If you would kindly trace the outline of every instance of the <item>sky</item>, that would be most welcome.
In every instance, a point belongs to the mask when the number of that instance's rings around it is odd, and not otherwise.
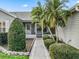
[[[33,7],[37,6],[37,1],[39,0],[0,0],[0,8],[5,9],[7,11],[31,11]],[[70,7],[74,6],[77,2],[78,1],[79,1],[79,0],[69,0],[70,1],[66,4]],[[40,0],[40,1],[43,5],[44,1],[44,0]]]

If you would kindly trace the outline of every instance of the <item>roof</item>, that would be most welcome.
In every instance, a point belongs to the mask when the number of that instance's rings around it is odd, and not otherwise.
[[[16,18],[16,16],[6,11],[1,8],[0,7],[0,11],[12,17]]]
[[[31,22],[32,21],[31,12],[10,12],[3,10],[5,9],[0,8],[0,11],[12,17],[16,18],[20,18],[20,19],[24,21],[22,22]]]
[[[32,12],[10,12],[10,13],[23,20],[32,20],[31,13]]]
[[[75,9],[77,8],[75,7],[79,6],[79,3],[77,3],[72,7],[71,6],[70,11],[74,12],[75,11],[79,11]]]

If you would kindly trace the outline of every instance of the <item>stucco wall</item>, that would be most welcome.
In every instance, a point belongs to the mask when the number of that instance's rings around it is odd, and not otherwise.
[[[64,36],[63,42],[64,41],[69,44],[79,49],[79,12],[77,12],[70,17],[69,18],[69,19],[65,28],[63,28]]]
[[[0,22],[5,22],[6,32],[8,32],[8,30],[12,21],[14,20],[14,17],[11,16],[6,14],[7,13],[5,13],[1,11],[0,12]]]

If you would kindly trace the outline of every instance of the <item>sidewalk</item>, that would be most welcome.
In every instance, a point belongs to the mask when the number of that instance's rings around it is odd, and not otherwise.
[[[45,46],[42,38],[37,38],[35,41],[34,45],[31,52],[29,59],[50,59],[49,53],[48,52]]]

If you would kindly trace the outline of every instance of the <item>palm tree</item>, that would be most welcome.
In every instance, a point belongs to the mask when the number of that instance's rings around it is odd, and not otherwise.
[[[45,4],[45,8],[46,12],[45,15],[47,15],[47,19],[49,24],[49,27],[52,29],[56,29],[58,25],[59,26],[64,27],[66,24],[68,16],[71,14],[70,11],[63,9],[66,7],[65,4],[65,3],[69,1],[66,0],[44,0],[46,1]],[[58,40],[57,39],[57,41],[58,41]]]
[[[55,28],[57,24],[60,22],[60,20],[64,22],[65,24],[67,19],[66,17],[66,12],[68,12],[69,11],[63,10],[64,4],[65,4],[66,0],[46,0],[45,6],[46,5],[46,13],[47,13],[48,19],[50,21],[50,26],[51,28]],[[59,20],[59,19],[61,19]],[[45,14],[46,15],[46,14]]]
[[[50,29],[55,29],[56,29],[58,25],[59,26],[64,27],[66,24],[68,16],[71,14],[70,11],[64,9],[65,5],[65,3],[68,1],[66,0],[45,0],[45,3],[43,7],[40,2],[38,2],[38,6],[36,7],[32,10],[32,14],[34,21],[40,22],[38,23],[41,24],[42,30],[42,34],[43,32],[44,27],[48,27],[50,31]],[[54,30],[52,30],[49,32],[53,31]],[[56,31],[54,31],[54,32],[55,32]],[[51,32],[51,34],[52,34],[52,33]],[[58,40],[57,39],[57,41],[58,41]]]
[[[40,24],[42,31],[42,37],[43,35],[43,27],[45,27],[44,22],[43,18],[42,20],[42,15],[44,11],[43,7],[39,1],[38,2],[38,6],[34,8],[33,7],[32,13],[33,23],[38,23],[39,26]]]

